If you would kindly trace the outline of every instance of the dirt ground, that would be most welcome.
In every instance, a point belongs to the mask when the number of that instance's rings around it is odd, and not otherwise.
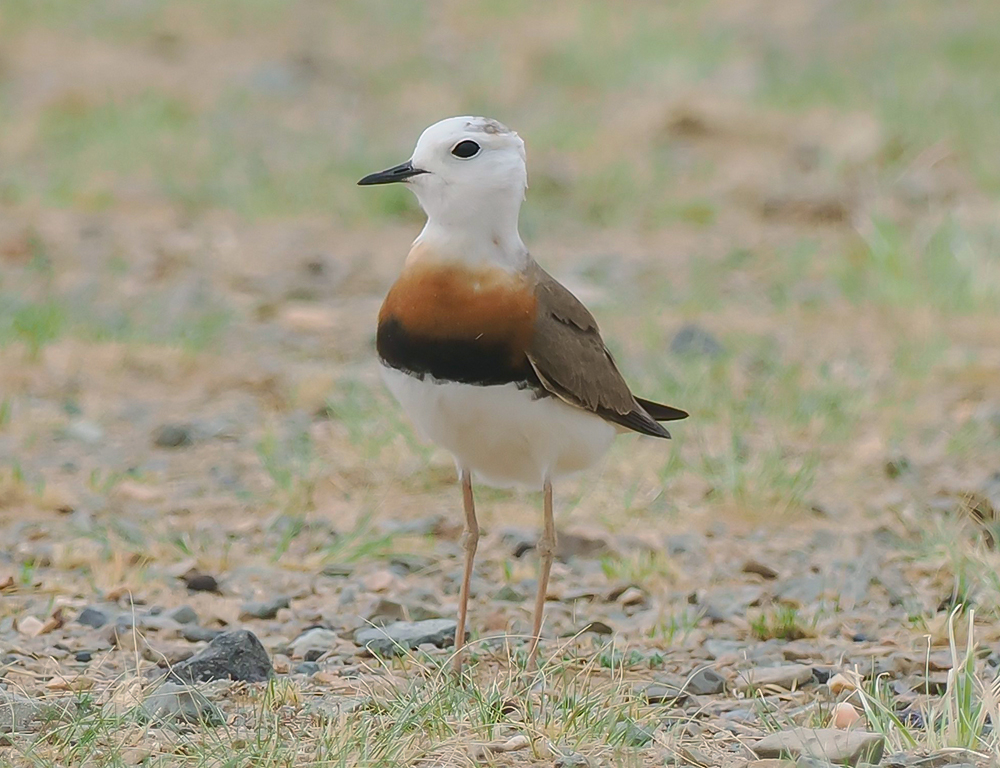
[[[797,750],[807,758],[892,765],[997,764],[1000,708],[1000,202],[999,12],[992,4],[807,2],[670,4],[453,3],[107,0],[86,4],[8,0],[0,11],[0,762],[24,766],[617,765],[738,766],[797,749],[760,746],[798,726],[821,729],[825,747]],[[379,381],[373,345],[376,312],[423,220],[404,190],[357,190],[357,177],[404,160],[420,130],[444,115],[486,112],[515,128],[527,144],[530,184],[521,230],[535,257],[589,304],[634,390],[692,412],[669,443],[623,436],[599,469],[555,488],[561,544],[549,594],[541,676],[524,673],[522,639],[531,618],[539,496],[478,489],[483,536],[473,587],[471,663],[463,684],[446,674],[449,649],[425,643],[398,658],[371,657],[354,632],[385,623],[454,618],[461,565],[461,501],[449,456],[420,442]],[[200,686],[192,720],[150,705],[161,675],[235,628],[258,636],[276,673],[268,682],[216,681]],[[876,736],[842,755],[828,745],[867,732]]]

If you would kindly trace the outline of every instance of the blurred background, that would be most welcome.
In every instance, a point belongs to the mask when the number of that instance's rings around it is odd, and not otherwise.
[[[378,380],[373,344],[376,311],[423,219],[405,188],[357,189],[357,178],[407,159],[420,130],[445,116],[483,113],[511,126],[526,141],[530,183],[521,233],[535,257],[590,305],[634,389],[692,412],[669,443],[622,438],[600,470],[558,488],[559,527],[585,542],[556,569],[555,593],[572,578],[635,583],[657,617],[613,626],[663,645],[704,625],[705,590],[762,578],[741,570],[748,552],[781,578],[723,620],[732,637],[769,635],[779,603],[809,633],[933,631],[942,613],[968,597],[994,618],[1000,601],[994,536],[1000,499],[1000,6],[994,2],[804,0],[661,3],[336,0],[2,0],[0,27],[0,580],[9,571],[17,598],[0,603],[0,634],[13,631],[15,615],[132,594],[153,605],[192,599],[207,626],[234,624],[239,601],[313,584],[314,602],[284,622],[371,615],[364,601],[386,598],[445,614],[455,606],[460,501],[449,457],[419,443]],[[534,562],[511,554],[538,529],[538,498],[482,489],[481,518],[495,542],[482,559],[477,627],[521,627],[528,616],[517,601],[487,609],[497,582],[528,595]],[[189,595],[177,577],[193,568],[218,577],[224,595]],[[576,615],[554,609],[554,627]]]

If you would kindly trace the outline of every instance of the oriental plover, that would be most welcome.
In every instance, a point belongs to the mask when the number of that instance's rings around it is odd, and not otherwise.
[[[376,345],[386,383],[422,436],[454,455],[463,494],[465,518],[464,559],[453,664],[461,669],[471,575],[479,536],[473,496],[473,478],[489,485],[526,487],[543,491],[544,523],[537,550],[540,562],[528,663],[535,664],[550,570],[556,543],[552,491],[553,481],[594,465],[608,449],[616,433],[631,431],[659,438],[671,437],[659,422],[685,419],[686,411],[634,397],[601,337],[595,318],[575,296],[534,261],[519,235],[518,218],[527,187],[524,143],[517,134],[493,119],[455,116],[432,125],[421,134],[409,161],[361,179],[359,185],[403,183],[412,188],[428,220],[409,251],[403,270],[386,297],[379,314]]]

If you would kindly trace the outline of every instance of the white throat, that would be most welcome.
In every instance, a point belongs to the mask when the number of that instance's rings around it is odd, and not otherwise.
[[[467,195],[458,195],[455,188],[415,190],[428,218],[423,230],[414,242],[412,251],[427,257],[474,267],[495,266],[512,272],[523,270],[531,259],[518,231],[518,218],[523,194],[511,189],[502,190],[503,194],[475,194],[476,190]]]

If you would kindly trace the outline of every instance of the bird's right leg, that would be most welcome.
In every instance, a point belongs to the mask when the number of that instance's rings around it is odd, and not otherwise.
[[[463,539],[465,555],[463,578],[459,598],[459,612],[457,622],[455,640],[455,653],[453,657],[453,667],[456,672],[460,672],[463,659],[463,647],[465,643],[465,631],[470,587],[475,556],[479,538],[479,529],[475,511],[472,483],[471,471],[463,468],[460,472],[464,508],[466,521]]]

